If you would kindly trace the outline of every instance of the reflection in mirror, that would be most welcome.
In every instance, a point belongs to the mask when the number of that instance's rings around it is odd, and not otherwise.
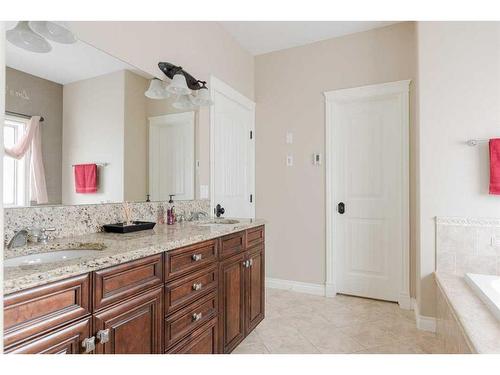
[[[4,205],[8,207],[48,204],[53,205],[62,204],[67,205],[130,201],[167,200],[169,194],[176,194],[175,200],[195,199],[197,190],[196,165],[196,142],[200,142],[198,115],[192,108],[176,109],[171,105],[177,100],[174,95],[164,99],[152,99],[144,94],[149,91],[151,76],[81,41],[68,44],[50,42],[52,49],[46,53],[31,52],[12,43],[6,42],[6,115],[4,123],[4,141],[6,150],[10,151],[4,158]],[[9,24],[8,29],[14,28],[17,23]]]

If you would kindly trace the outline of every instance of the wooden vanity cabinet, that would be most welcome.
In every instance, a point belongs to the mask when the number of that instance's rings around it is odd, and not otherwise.
[[[264,227],[262,226],[137,260],[4,296],[4,347],[6,353],[49,353],[72,354],[92,353],[107,354],[151,354],[155,353],[200,354],[230,353],[256,326],[264,317]]]
[[[221,353],[229,353],[264,319],[265,301],[265,293],[264,286],[265,282],[264,257],[264,226],[252,229],[240,234],[240,240],[245,244],[237,255],[221,261],[219,265],[219,294],[220,298],[219,311],[219,349]],[[231,243],[239,243],[231,234]],[[252,247],[247,246],[250,240]],[[221,241],[225,240],[224,236]]]
[[[162,299],[163,289],[161,286],[126,300],[112,307],[106,309],[93,315],[93,324],[96,337],[96,348],[95,352],[98,354],[157,354],[162,353]]]
[[[87,318],[83,320],[75,323],[72,323],[65,327],[54,330],[49,333],[10,348],[6,349],[4,353],[27,354],[83,354],[85,351],[81,344],[85,339],[91,337],[91,318]]]

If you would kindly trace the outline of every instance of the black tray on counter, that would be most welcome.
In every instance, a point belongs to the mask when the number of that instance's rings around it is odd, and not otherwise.
[[[132,225],[125,225],[125,223],[119,223],[103,225],[103,229],[107,232],[120,233],[127,233],[145,230],[153,229],[156,223],[152,222],[136,221],[132,221]]]

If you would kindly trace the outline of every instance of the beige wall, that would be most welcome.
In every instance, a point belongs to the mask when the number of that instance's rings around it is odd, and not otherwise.
[[[325,138],[324,91],[415,78],[416,71],[415,23],[401,23],[387,27],[350,35],[256,57],[256,190],[256,215],[269,220],[266,236],[267,246],[267,277],[314,283],[325,283],[325,166],[318,167],[312,166],[312,154],[316,152],[325,153]],[[286,167],[285,161],[287,153],[294,154],[294,167]],[[285,137],[288,130],[294,133],[294,143],[290,145],[285,144]],[[414,102],[414,86],[410,94]],[[416,193],[412,190],[413,199]]]
[[[147,99],[144,94],[149,84],[148,80],[138,75],[125,70],[124,75],[124,141],[124,200],[129,201],[145,201],[148,190],[148,131],[146,103]]]
[[[109,74],[64,85],[63,92],[64,103],[63,116],[63,148],[62,179],[63,204],[84,204],[106,202],[123,202],[124,192],[123,182],[124,178],[124,88],[125,84],[124,71]],[[104,167],[100,167],[99,176],[99,191],[94,194],[76,194],[74,182],[73,164],[90,163],[94,162],[110,164]]]
[[[181,66],[198,79],[209,81],[209,76],[213,75],[222,80],[249,98],[254,99],[254,57],[241,47],[217,22],[177,22],[159,21],[157,22],[71,22],[71,26],[79,38],[86,42],[111,54],[142,70],[160,78],[165,78],[164,74],[160,71],[157,65],[159,61],[167,61]],[[209,142],[197,142],[197,158],[201,161],[196,186],[200,184],[209,185]],[[203,108],[197,113],[198,135],[200,140],[209,140],[209,112],[208,108]]]
[[[44,121],[41,128],[42,140],[42,154],[45,172],[48,200],[50,204],[61,204],[61,174],[62,152],[62,134],[63,88],[60,84],[14,69],[6,67],[6,110],[31,115],[40,115],[44,117]],[[25,99],[15,94],[24,90],[30,99]]]
[[[500,217],[500,197],[488,195],[488,144],[470,148],[463,143],[468,139],[500,137],[500,22],[418,22],[418,54],[420,95],[419,99],[420,145],[420,194],[421,210],[420,267],[419,272],[420,286],[418,301],[421,314],[435,316],[435,293],[432,273],[435,268],[435,216]]]

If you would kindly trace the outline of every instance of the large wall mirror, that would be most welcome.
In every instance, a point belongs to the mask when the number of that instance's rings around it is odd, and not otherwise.
[[[199,171],[210,164],[201,158],[199,150],[208,148],[208,132],[199,128],[208,129],[208,124],[200,124],[198,112],[175,109],[172,105],[173,99],[151,99],[145,96],[152,76],[80,40],[69,44],[51,43],[51,51],[42,53],[28,51],[10,42],[6,42],[6,114],[4,124],[4,147],[16,151],[17,155],[4,157],[4,207],[89,204],[127,201],[168,200],[169,194],[174,194],[177,201],[208,197],[208,184],[200,186],[199,175],[209,176],[209,171]],[[88,191],[79,190],[77,171],[84,164],[97,165],[97,187]],[[25,152],[19,151],[23,137],[37,120],[37,115],[44,118],[36,127],[39,134],[32,139],[39,146],[29,147]],[[16,23],[7,22],[7,30],[16,27]],[[46,187],[46,198],[41,194],[42,182]]]

